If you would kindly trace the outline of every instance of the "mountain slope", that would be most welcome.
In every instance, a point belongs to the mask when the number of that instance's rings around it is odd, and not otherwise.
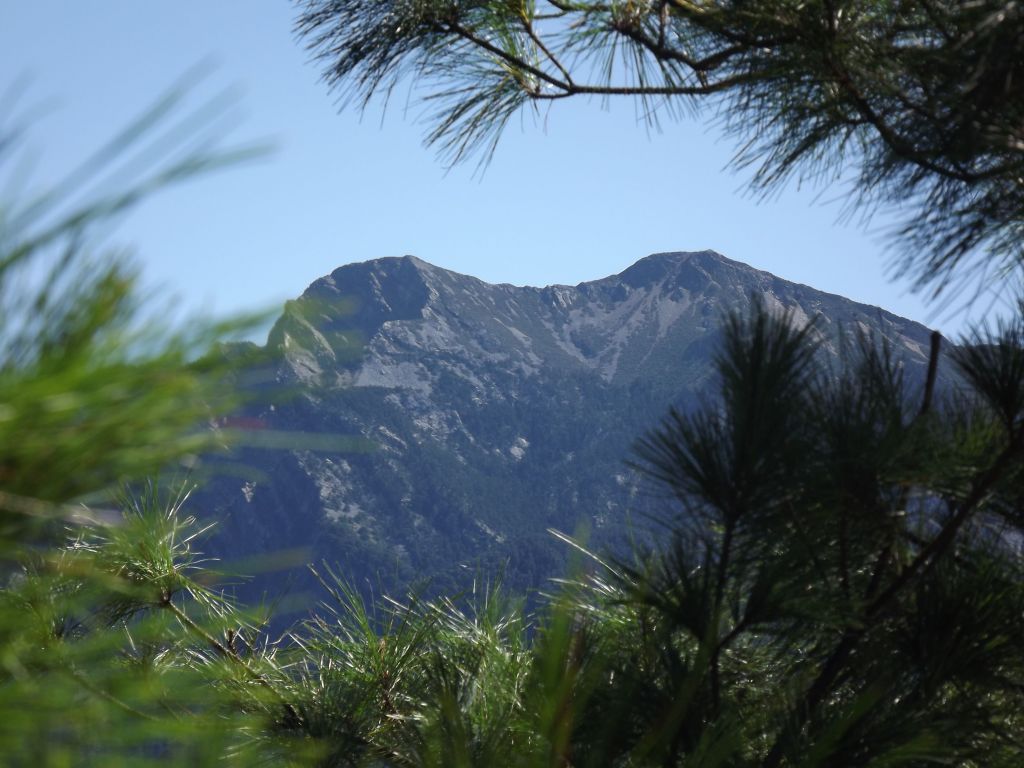
[[[594,545],[624,546],[632,518],[644,529],[647,515],[670,513],[625,466],[633,441],[660,419],[671,404],[684,408],[713,384],[712,365],[722,315],[759,295],[770,309],[791,312],[798,323],[816,317],[827,355],[835,355],[840,329],[869,331],[892,342],[911,377],[924,377],[930,332],[924,327],[881,310],[794,284],[709,252],[653,254],[616,276],[577,285],[540,288],[493,285],[410,258],[388,258],[346,266],[314,282],[298,301],[290,302],[268,338],[266,367],[246,384],[261,396],[231,423],[247,428],[250,446],[239,450],[232,464],[222,463],[202,499],[221,521],[217,547],[229,559],[299,546],[308,560],[329,560],[359,583],[395,590],[424,577],[440,590],[464,589],[478,570],[491,574],[500,567],[515,587],[536,586],[563,570],[566,551],[546,530],[586,531]]]

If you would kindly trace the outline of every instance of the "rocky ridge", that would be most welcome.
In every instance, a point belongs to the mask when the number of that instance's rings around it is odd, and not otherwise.
[[[299,547],[308,559],[332,561],[359,584],[399,590],[423,577],[442,590],[465,588],[475,573],[502,570],[514,587],[538,586],[564,568],[565,550],[546,530],[585,531],[595,545],[622,545],[632,524],[664,511],[626,464],[632,443],[673,405],[685,408],[713,383],[712,362],[723,312],[748,305],[753,295],[799,322],[815,318],[829,354],[835,354],[840,331],[869,331],[893,344],[911,377],[924,375],[930,332],[925,327],[887,312],[786,281],[711,252],[652,254],[615,276],[574,286],[522,287],[489,284],[407,256],[347,265],[314,282],[298,300],[289,303],[269,336],[262,370],[243,385],[261,394],[235,420],[252,433],[278,437],[251,440],[208,486],[203,501],[221,521],[217,547],[228,558]]]

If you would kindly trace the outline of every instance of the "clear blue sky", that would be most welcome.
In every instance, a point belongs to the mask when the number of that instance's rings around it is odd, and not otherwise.
[[[839,222],[838,191],[790,188],[771,200],[758,202],[745,192],[745,175],[724,170],[735,147],[714,128],[697,122],[667,124],[653,135],[639,124],[631,101],[561,103],[541,120],[512,124],[482,178],[471,164],[448,171],[422,141],[426,129],[400,94],[381,123],[381,110],[341,112],[291,31],[295,11],[287,0],[31,0],[0,0],[0,93],[20,74],[31,78],[21,111],[35,116],[30,137],[35,185],[49,184],[134,117],[199,61],[211,60],[216,68],[189,97],[196,106],[226,89],[236,93],[226,144],[269,141],[275,149],[267,158],[163,192],[139,208],[118,227],[116,240],[135,249],[149,283],[171,289],[185,309],[221,314],[275,306],[343,263],[411,253],[435,264],[493,282],[538,285],[581,282],[618,272],[643,256],[656,251],[712,249],[782,277],[885,308],[954,333],[963,326],[964,314],[935,313],[903,284],[888,280],[880,220],[869,229]]]

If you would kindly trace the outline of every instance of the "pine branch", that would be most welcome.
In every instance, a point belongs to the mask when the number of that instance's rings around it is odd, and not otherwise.
[[[190,632],[205,643],[220,657],[230,662],[253,682],[268,691],[284,709],[290,723],[301,724],[303,720],[296,709],[264,675],[250,667],[234,648],[224,644],[175,604],[171,595],[164,593],[158,604],[160,608],[168,611]]]
[[[1019,434],[981,476],[976,479],[970,493],[960,504],[956,513],[943,527],[939,534],[924,547],[910,564],[879,594],[865,608],[860,626],[848,628],[828,658],[796,709],[795,719],[790,721],[777,738],[762,764],[763,768],[777,768],[783,760],[788,743],[818,710],[842,672],[851,655],[911,582],[927,573],[949,550],[959,531],[975,512],[995,484],[1002,478],[1012,461],[1019,459],[1022,449],[1022,440]],[[888,560],[887,550],[879,560],[879,566]],[[882,573],[881,567],[876,567],[876,576]]]

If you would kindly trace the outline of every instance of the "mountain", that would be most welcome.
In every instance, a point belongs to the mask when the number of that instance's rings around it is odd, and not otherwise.
[[[238,383],[254,397],[247,407],[221,424],[243,430],[245,440],[230,460],[218,460],[200,504],[220,522],[214,549],[228,561],[298,548],[300,559],[331,562],[361,588],[400,591],[418,580],[429,578],[432,590],[468,589],[474,578],[501,571],[514,588],[536,587],[564,571],[568,547],[550,535],[548,528],[586,535],[592,545],[623,549],[630,538],[650,530],[649,517],[674,514],[669,502],[654,495],[625,461],[635,440],[658,422],[671,404],[684,409],[714,385],[712,366],[722,315],[760,296],[770,309],[790,311],[798,323],[816,317],[827,355],[838,354],[840,331],[868,331],[892,343],[911,378],[925,376],[930,330],[877,308],[789,282],[710,252],[652,254],[615,276],[574,286],[524,287],[491,284],[430,265],[414,257],[386,258],[345,266],[314,282],[298,300],[289,302],[269,336],[260,365],[252,365]],[[276,571],[259,579],[260,588],[279,587],[286,574]]]

